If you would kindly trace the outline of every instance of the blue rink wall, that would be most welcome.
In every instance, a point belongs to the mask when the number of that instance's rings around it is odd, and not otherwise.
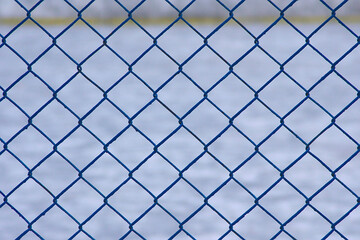
[[[360,169],[360,93],[359,44],[360,24],[355,21],[345,21],[330,14],[348,6],[346,1],[338,5],[315,1],[327,9],[328,16],[319,18],[317,22],[306,23],[287,19],[286,11],[297,5],[278,4],[277,16],[261,22],[241,21],[236,17],[213,21],[198,22],[179,17],[154,24],[145,23],[135,17],[121,20],[118,24],[93,24],[85,18],[68,18],[66,24],[50,25],[32,18],[14,19],[0,26],[0,202],[0,239],[319,239],[360,239],[359,185]],[[241,9],[242,5],[227,6],[224,0],[223,11]],[[286,15],[279,17],[282,8]]]

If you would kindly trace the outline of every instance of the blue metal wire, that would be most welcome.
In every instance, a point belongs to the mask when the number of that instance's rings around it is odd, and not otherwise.
[[[127,17],[107,35],[103,35],[82,15],[96,0],[89,1],[81,10],[68,0],[63,0],[76,14],[76,18],[57,35],[52,35],[46,26],[32,17],[32,12],[46,1],[41,0],[28,10],[20,1],[14,0],[27,15],[5,35],[0,35],[1,40],[0,49],[8,49],[27,65],[27,71],[15,80],[7,87],[0,86],[0,103],[7,100],[27,118],[27,124],[19,129],[7,141],[0,137],[1,146],[0,155],[8,153],[27,170],[28,175],[23,179],[9,192],[5,193],[0,189],[1,198],[0,209],[6,206],[16,213],[22,221],[26,222],[27,228],[16,238],[20,239],[30,232],[40,239],[45,239],[32,226],[53,208],[58,208],[69,217],[79,227],[69,239],[75,238],[81,233],[91,239],[95,238],[83,228],[90,220],[107,206],[120,218],[128,224],[129,230],[117,238],[125,239],[132,233],[142,239],[146,239],[136,228],[138,222],[144,218],[153,208],[158,207],[179,225],[178,229],[169,239],[175,238],[182,232],[192,239],[197,239],[187,229],[186,224],[207,206],[228,225],[228,230],[221,235],[219,240],[233,234],[240,239],[246,239],[233,227],[237,224],[241,224],[243,219],[256,208],[260,209],[278,225],[278,230],[270,239],[275,239],[282,233],[292,239],[296,239],[286,227],[307,208],[310,208],[329,224],[329,232],[322,238],[325,239],[335,232],[344,239],[348,238],[335,227],[360,206],[360,196],[335,175],[360,153],[360,143],[337,123],[337,119],[360,99],[360,90],[336,69],[337,65],[360,45],[360,38],[353,29],[341,20],[335,13],[349,1],[343,1],[333,9],[325,0],[319,0],[330,12],[329,16],[308,35],[295,26],[287,16],[287,12],[298,0],[291,0],[283,9],[277,5],[275,1],[267,0],[279,13],[278,17],[257,36],[233,15],[247,1],[241,0],[231,9],[222,0],[215,0],[230,15],[205,36],[183,15],[197,0],[193,0],[180,10],[171,0],[164,1],[178,13],[177,17],[157,35],[152,35],[133,14],[147,1],[143,0],[130,10],[119,0],[113,0],[123,10],[127,13]],[[311,150],[312,144],[330,128],[336,128],[353,143],[358,146],[356,151],[334,170]],[[103,48],[108,49],[123,63],[128,67],[128,71],[105,90],[83,72],[83,65]],[[287,178],[287,171],[297,164],[305,155],[310,155],[328,171],[332,178],[310,196],[307,195]],[[252,38],[254,43],[246,52],[240,55],[234,62],[230,62],[209,43],[209,39],[230,21],[234,22]],[[335,74],[356,92],[357,96],[338,113],[334,115],[324,106],[312,97],[312,91],[331,74]],[[283,127],[304,145],[304,152],[285,168],[281,169],[262,153],[261,147],[265,143]],[[312,39],[329,21],[336,21],[358,41],[337,59],[332,61],[312,43]],[[263,101],[260,95],[280,74],[284,74],[303,91],[304,97],[282,116]],[[103,204],[81,222],[59,203],[60,198],[79,181],[83,181],[103,199]],[[228,67],[228,71],[211,86],[207,90],[200,86],[198,82],[189,75],[184,68],[202,49],[208,49],[213,53]],[[329,71],[308,88],[296,80],[287,69],[287,65],[307,47],[308,46],[330,65]],[[179,115],[157,96],[177,75],[182,75],[202,93],[202,98],[190,107],[183,115]],[[83,129],[93,137],[104,149],[82,169],[78,167],[58,149],[59,145],[69,138],[77,129]],[[304,44],[282,62],[265,49],[262,45],[263,37],[273,29],[280,21],[284,21],[304,39]],[[158,43],[159,39],[177,23],[183,23],[202,39],[203,43],[182,62],[177,60]],[[79,116],[75,111],[58,97],[59,93],[79,75],[83,76],[88,82],[102,92],[102,98],[87,111],[83,116]],[[312,102],[328,116],[329,124],[308,141],[299,136],[287,123],[287,118],[306,102]],[[33,181],[48,193],[54,201],[34,219],[30,220],[19,210],[14,207],[9,199],[17,190],[29,180]],[[355,199],[354,204],[345,214],[334,222],[312,204],[312,200],[333,182],[337,182],[347,190]],[[102,157],[107,154],[112,157],[128,174],[127,178],[108,194],[104,193],[84,177],[84,173]],[[56,195],[35,177],[32,173],[53,155],[59,155],[77,173],[77,177]],[[228,166],[208,149],[231,128],[247,140],[254,148],[253,152],[233,169]],[[230,75],[236,77],[254,96],[233,115],[229,115],[209,97],[210,93]],[[31,62],[21,55],[7,40],[13,33],[27,22],[33,23],[53,41]],[[52,49],[57,49],[76,66],[76,71],[57,89],[53,87],[33,69],[33,65],[45,56]],[[136,126],[135,120],[154,103],[159,104],[178,120],[178,126],[160,141],[157,142]],[[256,155],[260,155],[278,174],[277,179],[258,196],[233,175]],[[31,168],[7,146],[26,131],[31,126],[53,146],[52,151]],[[278,121],[278,125],[260,141],[255,141],[233,122],[240,116],[254,103],[259,103],[269,111]],[[152,40],[152,44],[131,62],[115,50],[108,44],[108,40],[128,23],[133,23]],[[7,94],[28,75],[34,76],[51,91],[52,97],[31,115]],[[155,89],[132,68],[153,49],[157,49],[173,63],[178,66],[178,70]],[[153,199],[153,203],[132,221],[110,204],[109,199],[132,180]],[[228,219],[209,201],[232,180],[253,198],[253,204],[233,221]],[[129,75],[152,92],[152,98],[131,116],[107,95]],[[227,171],[228,177],[209,194],[204,193],[183,175],[205,155],[209,156]],[[53,102],[57,102],[76,119],[78,124],[57,141],[53,139],[32,120]],[[133,175],[154,155],[159,156],[178,173],[178,177],[174,180],[158,194],[154,193]],[[286,182],[303,200],[303,205],[284,222],[279,219],[262,204],[262,199],[280,183]],[[265,79],[265,83],[257,89],[235,72],[234,68],[255,50],[259,50],[279,67],[270,79]],[[58,40],[78,23],[83,23],[103,41],[87,56],[79,62],[69,53],[58,44]],[[109,146],[125,133],[133,129],[153,147],[152,151],[133,168],[130,167],[109,150]],[[109,140],[105,141],[83,123],[104,102],[111,104],[129,123]],[[158,149],[174,136],[180,130],[184,130],[202,145],[201,153],[182,169],[177,166]],[[184,121],[203,103],[208,103],[229,121],[212,139],[206,141],[196,134]],[[184,219],[178,219],[160,200],[180,181],[184,182],[203,199],[203,203]]]

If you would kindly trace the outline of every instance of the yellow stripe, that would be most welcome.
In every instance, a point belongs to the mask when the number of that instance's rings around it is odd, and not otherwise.
[[[118,25],[124,22],[127,18],[84,18],[84,20],[90,24],[95,25]],[[310,24],[321,23],[325,21],[328,17],[320,16],[314,16],[306,17],[297,16],[293,17],[286,17],[286,19],[293,23],[301,23]],[[33,18],[41,25],[68,25],[77,19],[75,18]],[[139,24],[150,25],[169,25],[177,19],[175,18],[134,18]],[[198,25],[216,25],[224,22],[227,18],[200,18],[194,17],[192,18],[185,18],[187,22],[191,24]],[[271,23],[277,20],[278,17],[273,16],[265,17],[244,17],[236,18],[239,22],[246,23]],[[0,25],[15,25],[19,23],[25,19],[22,18],[0,18]],[[360,15],[358,16],[343,16],[339,17],[342,22],[349,23],[360,23]],[[27,20],[24,24],[28,25],[32,25],[34,24],[31,20]],[[84,24],[80,19],[77,24]],[[130,25],[135,23],[133,21],[129,21]],[[179,23],[184,23],[183,21],[179,21]],[[234,21],[230,21],[229,23],[234,23]],[[333,19],[332,21],[337,21]]]

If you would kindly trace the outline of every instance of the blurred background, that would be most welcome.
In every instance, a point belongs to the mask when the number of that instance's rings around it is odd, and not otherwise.
[[[32,13],[32,17],[47,18],[64,18],[76,16],[76,13],[69,4],[64,1],[52,0],[43,1]],[[176,17],[178,14],[170,4],[163,0],[147,0],[134,12],[134,16],[146,18],[161,18]],[[194,17],[203,17],[222,18],[227,17],[229,13],[224,9],[218,1],[196,0],[186,11],[183,15]],[[127,17],[127,13],[113,0],[94,1],[84,14],[85,16],[97,18],[122,18]],[[259,0],[253,0],[251,1],[246,1],[234,12],[239,16],[244,17],[277,16],[280,14],[273,5],[269,1]],[[286,13],[287,16],[299,16],[303,17],[314,16],[329,16],[329,10],[321,1],[307,0],[297,1]],[[14,1],[0,0],[0,18],[5,18],[24,17],[27,13]],[[347,1],[337,13],[337,15],[350,16],[358,15],[360,12],[360,3],[357,1]],[[133,8],[141,2],[140,0],[132,1],[120,1],[123,6],[129,10]],[[190,0],[172,0],[171,3],[175,6],[181,9],[191,2]],[[79,9],[87,5],[89,1],[78,0],[68,1],[75,7]],[[224,0],[220,2],[230,9],[240,2],[236,0]],[[36,0],[29,0],[21,2],[25,7],[29,9],[40,2]],[[282,8],[283,8],[292,2],[288,0],[274,0],[273,3]],[[338,0],[326,0],[325,3],[334,8],[343,2]]]
[[[97,0],[93,1],[75,0],[14,1],[0,0],[0,239],[83,239],[162,239],[250,239],[321,239],[325,237],[358,239],[360,235],[359,185],[360,161],[360,99],[359,1],[323,0],[297,0],[284,14],[292,24],[282,20],[272,25],[291,0],[246,0],[232,13],[236,18],[221,26],[238,0],[195,0],[183,14],[186,20],[193,19],[190,26],[181,21],[170,25],[180,13],[174,8],[183,9],[191,0]],[[128,11],[137,7],[132,15],[140,24],[127,23]],[[345,24],[334,21],[325,22],[331,15],[333,8],[337,15]],[[86,7],[81,15],[85,22],[78,18],[78,11]]]

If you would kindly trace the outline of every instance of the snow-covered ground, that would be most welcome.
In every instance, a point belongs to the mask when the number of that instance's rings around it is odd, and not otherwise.
[[[153,40],[135,25],[126,25],[109,37],[106,44],[88,58],[104,41],[89,28],[83,25],[75,26],[57,38],[57,45],[46,51],[53,41],[39,28],[27,25],[19,28],[7,36],[12,26],[0,26],[0,34],[6,36],[6,45],[0,47],[0,92],[7,96],[0,99],[0,139],[5,148],[0,153],[0,239],[13,239],[24,233],[23,239],[68,239],[89,239],[88,234],[97,239],[116,239],[126,235],[128,239],[155,239],[192,239],[218,239],[228,232],[230,224],[234,231],[226,235],[225,239],[239,239],[239,235],[246,239],[269,239],[279,233],[282,223],[284,231],[277,239],[291,239],[286,233],[297,239],[320,239],[335,229],[331,239],[341,238],[338,233],[350,239],[360,239],[360,213],[358,207],[360,159],[357,148],[360,141],[360,102],[357,97],[360,86],[359,46],[342,58],[343,54],[357,44],[357,38],[339,24],[329,23],[309,39],[312,46],[322,53],[323,57],[308,45],[292,59],[294,53],[305,44],[305,39],[288,25],[278,24],[259,39],[259,46],[244,56],[254,45],[254,39],[236,24],[227,24],[208,39],[208,44],[188,61],[188,57],[203,45],[204,40],[186,25],[175,25],[157,39],[158,47],[154,46],[140,60],[136,59],[153,44]],[[246,27],[257,37],[270,25],[246,23]],[[317,28],[317,24],[297,24],[298,28],[307,36]],[[156,36],[167,27],[144,25],[149,34]],[[94,26],[105,37],[114,30],[115,26]],[[57,36],[66,26],[45,26],[51,35]],[[217,26],[194,26],[205,37]],[[360,30],[359,24],[347,25],[359,36]],[[20,54],[31,66],[31,71],[27,72],[28,67],[14,52]],[[132,66],[132,70],[116,56],[115,52]],[[329,61],[337,64],[334,72],[329,73],[332,67]],[[129,223],[133,223],[133,230],[128,237]],[[284,63],[284,71],[280,72],[280,65]],[[230,73],[229,66],[236,62]],[[308,99],[305,94],[311,88]],[[336,116],[334,125],[331,116]],[[323,81],[313,87],[324,76]],[[257,90],[258,99],[253,98]],[[29,223],[32,231],[27,232]],[[79,223],[83,232],[79,232]],[[279,120],[284,117],[284,124]]]

